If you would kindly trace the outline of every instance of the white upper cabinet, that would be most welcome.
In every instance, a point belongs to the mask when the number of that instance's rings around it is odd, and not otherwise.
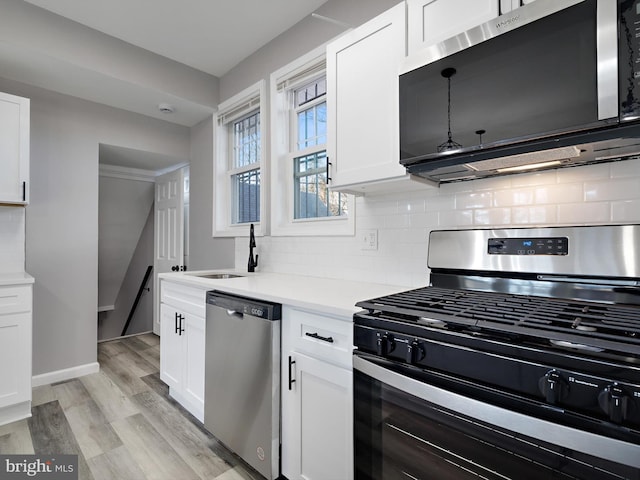
[[[29,185],[29,155],[30,103],[29,99],[3,93],[0,93],[0,204],[11,204],[24,205],[28,203]]]
[[[461,33],[469,29],[492,19],[498,16],[500,0],[407,0],[408,14],[408,42],[409,56],[424,48]],[[511,4],[511,0],[507,1]]]
[[[516,9],[522,6],[533,2],[535,0],[500,0],[500,14],[504,14]]]
[[[400,62],[406,55],[406,4],[401,3],[361,26],[347,33],[327,46],[327,90],[328,152],[331,178],[330,185],[333,190],[344,191],[357,194],[376,189],[388,181],[408,178],[404,167],[399,164],[399,150],[398,75]]]

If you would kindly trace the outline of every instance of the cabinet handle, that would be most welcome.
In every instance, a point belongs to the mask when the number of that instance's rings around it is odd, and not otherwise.
[[[326,173],[327,183],[328,185],[332,180],[332,179],[330,175],[330,167],[332,164],[333,163],[329,162],[329,157],[327,157]]]
[[[296,362],[292,358],[292,356],[288,356],[288,388],[291,392],[292,388],[294,382],[295,384],[295,379],[292,378],[292,367]]]
[[[312,333],[306,332],[305,335],[309,337],[330,343],[333,343],[334,341],[333,337],[326,337],[322,336],[317,333]]]
[[[185,330],[185,329],[183,325],[183,320],[184,322],[185,318],[181,313],[179,316],[178,314],[179,326],[179,335],[183,335],[182,334]]]
[[[174,321],[175,329],[175,333],[178,334],[179,334],[178,316],[178,314],[176,311],[174,315],[175,317],[175,323]]]
[[[23,201],[26,201],[26,181],[23,181],[22,184],[22,193]]]

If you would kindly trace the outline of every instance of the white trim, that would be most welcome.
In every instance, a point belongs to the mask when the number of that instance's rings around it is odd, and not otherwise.
[[[96,362],[50,372],[43,374],[32,376],[32,387],[36,387],[41,386],[72,379],[83,376],[99,372],[100,366],[98,362]]]
[[[290,138],[295,134],[292,129],[290,92],[294,85],[299,86],[319,75],[320,70],[314,67],[326,64],[326,43],[272,73],[270,79],[270,123],[272,127],[270,156],[271,160],[271,209],[270,214],[271,234],[275,236],[355,236],[355,200],[350,194],[348,198],[348,216],[330,217],[314,219],[294,219],[293,178],[293,159]],[[296,81],[282,89],[278,87],[286,84],[291,77]],[[296,152],[295,157],[300,156],[303,152]]]
[[[149,182],[154,183],[157,177],[184,167],[189,166],[189,162],[182,162],[182,163],[154,171],[152,170],[141,169],[104,164],[99,164],[99,175],[102,177],[116,178],[123,179]]]
[[[97,312],[99,313],[104,312],[116,310],[114,305],[107,305],[105,306],[98,306]]]
[[[228,163],[229,153],[228,124],[220,124],[220,120],[224,114],[238,105],[244,103],[251,98],[259,98],[260,102],[252,108],[259,108],[260,122],[260,159],[259,163],[260,173],[260,222],[254,222],[255,236],[268,235],[269,200],[269,171],[267,159],[267,150],[269,146],[269,131],[267,119],[267,102],[266,83],[263,79],[234,96],[219,105],[217,117],[213,124],[214,136],[214,178],[213,233],[213,237],[237,237],[249,235],[249,224],[232,224],[232,188],[230,180]]]
[[[100,177],[117,178],[122,179],[142,181],[151,182],[151,183],[155,182],[155,172],[150,170],[139,169],[127,167],[116,166],[104,164],[100,164],[99,169],[99,173]]]

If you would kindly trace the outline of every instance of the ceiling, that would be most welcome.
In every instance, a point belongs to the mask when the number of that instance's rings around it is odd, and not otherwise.
[[[218,80],[246,58],[311,14],[327,0],[100,0],[2,0],[0,20],[0,76],[8,79],[189,127],[209,117],[219,105]],[[175,108],[172,114],[165,114],[158,107],[162,104],[168,104]]]
[[[142,48],[218,77],[222,76],[248,56],[316,10],[325,0],[144,0],[24,0],[32,4]]]
[[[187,160],[157,153],[139,150],[112,145],[100,144],[99,149],[99,163],[103,165],[158,172],[169,170],[174,166],[184,164]]]
[[[246,58],[311,14],[327,0],[29,0],[3,0],[0,21],[0,76],[27,84],[185,126],[190,127],[209,117],[219,104],[217,87],[219,79]],[[100,163],[115,166],[158,171],[185,160],[103,144],[100,149]],[[160,104],[170,104],[175,111],[168,115],[158,109]]]

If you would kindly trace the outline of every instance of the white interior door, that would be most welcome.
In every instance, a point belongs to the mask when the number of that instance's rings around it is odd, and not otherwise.
[[[154,320],[153,329],[156,334],[160,334],[160,297],[158,275],[161,273],[179,270],[184,270],[184,192],[183,169],[179,169],[156,178],[154,211],[155,219],[154,264]]]

